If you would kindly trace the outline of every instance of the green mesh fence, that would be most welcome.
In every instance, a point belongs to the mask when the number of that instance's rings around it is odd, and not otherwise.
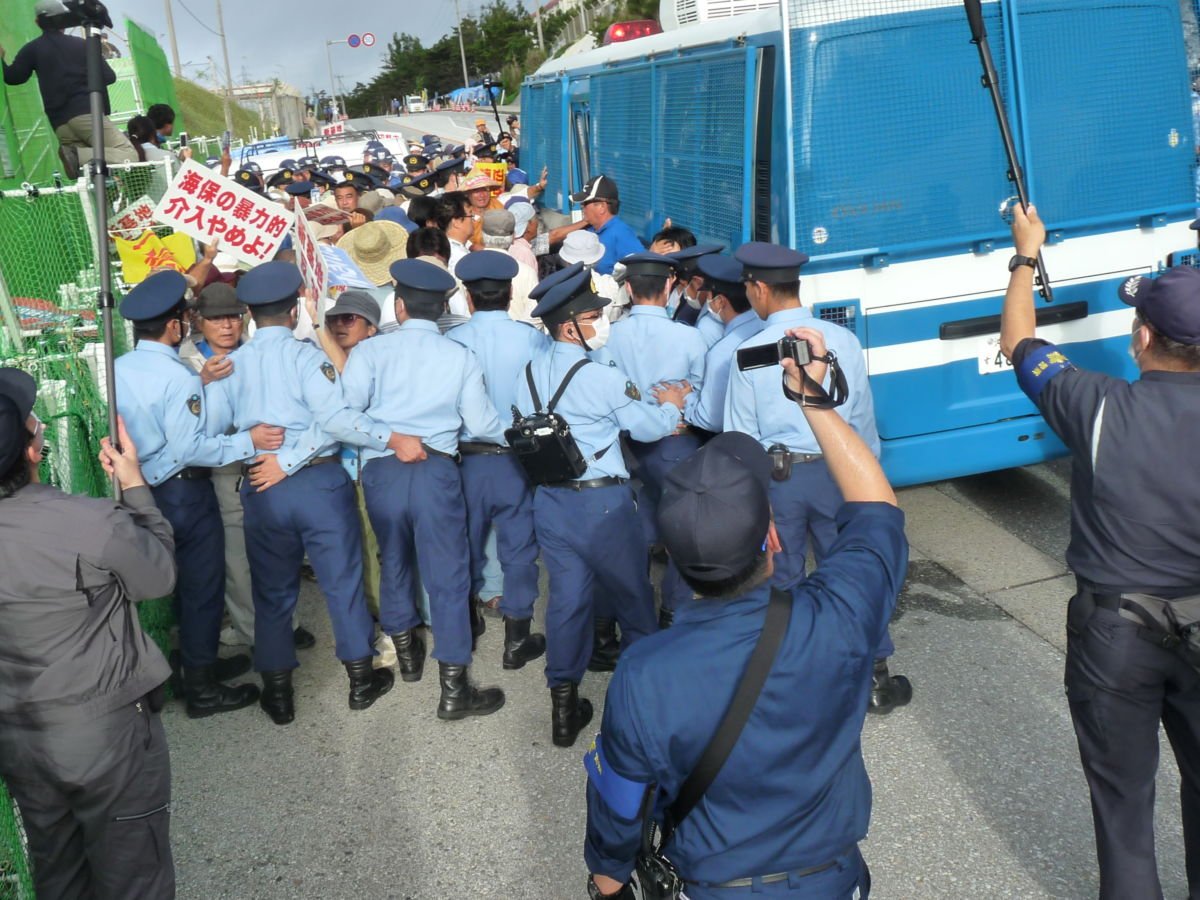
[[[135,61],[129,58],[116,58],[108,61],[117,76],[117,81],[109,87],[110,112],[109,117],[117,126],[119,130],[124,131],[129,120],[137,115],[143,114],[148,105],[143,103],[139,81],[135,66]]]
[[[143,111],[153,104],[166,103],[176,111],[175,134],[187,131],[183,114],[176,96],[174,83],[165,54],[156,37],[131,19],[125,19],[126,35],[139,89]]]
[[[0,191],[0,365],[20,367],[33,375],[40,385],[36,413],[46,424],[47,449],[40,478],[73,493],[108,496],[109,483],[96,457],[100,437],[107,433],[107,408],[104,389],[104,353],[96,307],[99,279],[94,247],[94,224],[87,182],[62,186],[42,185],[35,191]],[[9,799],[0,784],[0,900],[32,900],[33,895],[18,822]],[[156,203],[170,181],[169,163],[113,167],[106,197],[112,226],[118,215],[146,196]],[[142,626],[166,653],[174,620],[169,597],[137,605]],[[116,319],[115,351],[118,356],[131,347],[131,337],[122,319]],[[113,288],[119,303],[122,288],[121,265],[113,252]]]
[[[24,85],[13,87],[0,83],[0,125],[4,131],[0,143],[0,186],[27,181],[39,182],[47,180],[62,167],[57,154],[57,142],[44,115],[36,76]],[[40,35],[40,31],[34,23],[34,0],[0,0],[0,42],[6,50],[6,59],[12,60],[21,46]]]

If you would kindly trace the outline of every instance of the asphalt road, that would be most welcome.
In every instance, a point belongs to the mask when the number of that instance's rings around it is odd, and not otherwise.
[[[173,839],[182,898],[531,898],[584,897],[581,844],[585,821],[582,746],[558,750],[549,740],[549,700],[538,663],[513,673],[500,668],[501,634],[491,619],[472,670],[481,683],[503,685],[508,705],[495,716],[449,724],[435,719],[436,671],[416,685],[399,685],[367,712],[351,713],[318,589],[306,581],[302,601],[303,618],[319,639],[296,674],[298,718],[290,727],[276,727],[256,708],[199,721],[187,720],[178,704],[164,712],[175,765]],[[1089,806],[1061,685],[1064,613],[1071,582],[1062,560],[1068,521],[1065,462],[903,490],[913,560],[893,632],[898,649],[893,668],[913,678],[914,704],[883,719],[868,717],[863,744],[876,795],[871,831],[864,847],[879,898],[1083,898],[1097,893]],[[1165,747],[1159,789],[1159,855],[1167,897],[1186,896],[1175,766]],[[589,673],[581,691],[600,706],[608,677]]]

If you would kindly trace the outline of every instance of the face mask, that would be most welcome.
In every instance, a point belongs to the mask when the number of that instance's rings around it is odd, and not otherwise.
[[[714,310],[710,302],[705,308],[706,313],[710,316],[717,322],[724,325],[724,321],[720,314]]]
[[[699,297],[695,297],[687,295],[685,290],[684,298],[689,306],[694,310],[699,310],[703,305]]]
[[[590,323],[595,328],[595,336],[585,340],[585,349],[592,351],[598,350],[605,346],[609,337],[610,331],[610,323],[606,316],[602,314],[600,318]]]

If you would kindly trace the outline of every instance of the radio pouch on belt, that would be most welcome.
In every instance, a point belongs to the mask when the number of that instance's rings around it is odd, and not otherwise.
[[[544,410],[534,382],[531,363],[526,366],[526,377],[535,411],[530,415],[522,416],[517,408],[513,407],[514,425],[505,431],[505,439],[533,485],[550,485],[579,478],[587,470],[587,463],[565,420],[558,416],[554,411],[566,388],[578,371],[590,362],[585,359],[573,364]]]
[[[1168,600],[1142,593],[1127,593],[1120,595],[1120,615],[1141,625],[1160,637],[1157,643],[1166,649],[1177,651],[1195,669],[1200,670],[1200,593]]]

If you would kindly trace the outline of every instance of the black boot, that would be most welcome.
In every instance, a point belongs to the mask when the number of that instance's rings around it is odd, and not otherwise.
[[[260,706],[277,725],[285,725],[292,722],[295,717],[292,682],[292,670],[266,671],[260,673],[263,684],[263,688],[259,701]]]
[[[394,684],[394,676],[390,669],[373,669],[373,657],[369,656],[357,660],[345,661],[344,665],[350,680],[349,705],[350,710],[362,710],[371,706],[377,698],[388,692]]]
[[[426,653],[425,643],[414,628],[390,636],[396,651],[399,671],[404,682],[416,682],[421,680]]]
[[[224,682],[242,675],[251,670],[251,661],[249,656],[245,654],[237,654],[228,657],[218,658],[212,666],[213,676],[217,682]],[[169,679],[168,685],[173,695],[182,698],[185,692],[182,671],[181,653],[177,648],[169,652],[168,659],[172,673]]]
[[[673,625],[674,617],[674,609],[663,606],[660,608],[658,616],[658,625],[660,630],[664,630],[669,628]]]
[[[503,668],[509,670],[522,668],[525,664],[542,656],[546,648],[545,635],[538,633],[530,634],[531,619],[515,619],[505,616],[504,620],[505,632],[505,641],[502,662]]]
[[[561,747],[569,747],[573,745],[580,731],[592,720],[593,708],[589,700],[578,698],[578,685],[571,682],[550,687],[552,702],[552,740],[555,745]]]
[[[442,719],[455,720],[474,715],[488,715],[498,710],[504,705],[505,695],[500,688],[477,688],[469,682],[467,666],[450,664],[439,662],[439,677],[441,689],[441,696],[436,715]]]
[[[316,645],[315,635],[301,626],[294,629],[293,635],[294,645],[296,649],[301,650],[310,649]]]
[[[484,634],[486,630],[486,621],[482,611],[483,601],[476,596],[472,596],[469,601],[470,618],[472,637],[472,651],[476,651],[478,638]]]
[[[875,660],[868,710],[871,714],[885,715],[898,707],[906,705],[911,701],[913,691],[909,679],[902,675],[893,676],[889,674],[888,663],[886,659]]]
[[[616,630],[616,620],[607,618],[595,618],[593,623],[594,627],[594,636],[593,653],[587,667],[588,671],[597,672],[610,672],[615,670],[621,649]]]
[[[217,681],[215,673],[215,666],[196,667],[183,670],[183,694],[186,704],[186,711],[189,718],[200,718],[244,708],[254,703],[259,697],[259,689],[253,685],[226,686]]]

